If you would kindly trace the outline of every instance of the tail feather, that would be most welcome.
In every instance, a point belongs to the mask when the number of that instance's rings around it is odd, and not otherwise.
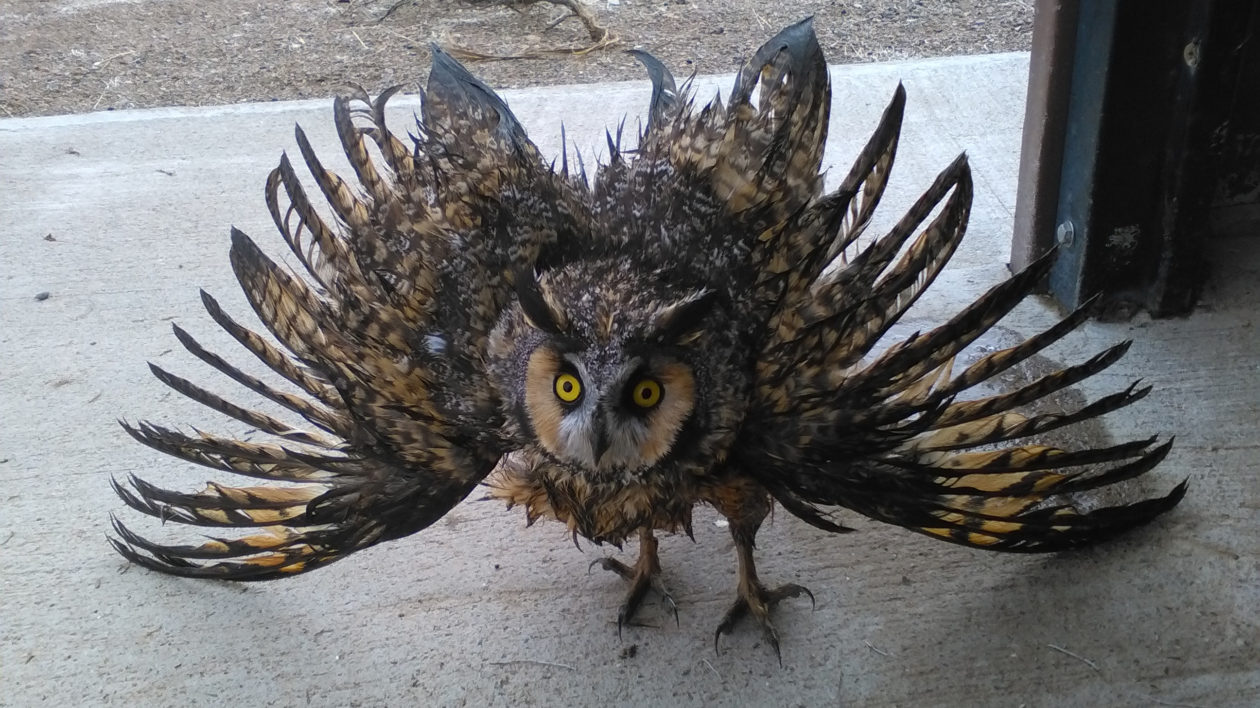
[[[830,110],[829,74],[809,19],[784,29],[761,47],[739,73],[725,108],[717,99],[695,115],[684,101],[670,130],[657,131],[647,145],[641,147],[651,154],[666,154],[673,168],[681,174],[700,175],[729,214],[737,216],[749,236],[767,241],[783,238],[791,231],[785,227],[791,218],[816,197],[821,185],[820,169]]]
[[[641,50],[633,49],[628,52],[645,67],[652,85],[652,94],[650,100],[646,124],[640,137],[640,142],[647,133],[659,130],[677,117],[682,103],[681,98],[686,92],[680,92],[672,74],[664,64],[650,54]]]

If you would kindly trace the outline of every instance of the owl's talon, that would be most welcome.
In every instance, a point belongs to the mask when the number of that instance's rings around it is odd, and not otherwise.
[[[657,542],[649,530],[640,533],[640,554],[633,568],[612,557],[598,558],[588,566],[588,573],[597,565],[618,575],[631,583],[631,587],[618,613],[617,620],[618,636],[621,637],[623,626],[640,626],[633,619],[649,589],[655,590],[662,598],[663,603],[673,612],[677,625],[679,621],[677,605],[660,578],[660,567],[657,555]]]
[[[609,557],[605,557],[594,560],[588,567],[588,576],[595,565],[599,565],[605,570],[613,571],[624,579],[633,581],[635,573],[633,569],[616,559]]]
[[[738,597],[724,615],[714,634],[714,646],[715,654],[719,653],[719,641],[722,634],[730,634],[736,623],[746,615],[751,614],[761,627],[764,639],[774,651],[781,667],[782,665],[779,636],[769,617],[770,609],[783,600],[804,595],[810,597],[812,610],[816,605],[815,598],[811,591],[805,587],[797,584],[786,584],[771,590],[766,589],[759,581],[740,582]]]
[[[796,584],[786,584],[767,592],[766,602],[770,607],[784,599],[794,597],[798,597],[803,594],[809,597],[811,601],[811,611],[816,610],[816,601],[812,592],[806,587]]]
[[[678,608],[675,602],[664,586],[663,582],[659,580],[659,576],[654,576],[652,581],[654,589],[661,595],[663,603],[667,605],[674,615],[676,623],[676,627],[680,626],[680,622]]]

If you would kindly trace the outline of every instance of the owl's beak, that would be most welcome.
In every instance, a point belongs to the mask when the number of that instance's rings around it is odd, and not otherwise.
[[[606,422],[604,417],[601,412],[598,416],[594,426],[593,457],[596,466],[598,466],[602,457],[609,447],[609,441]]]

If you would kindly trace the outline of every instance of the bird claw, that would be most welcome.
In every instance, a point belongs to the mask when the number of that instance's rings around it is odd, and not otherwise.
[[[748,589],[741,584],[739,595],[723,617],[714,634],[714,646],[715,654],[719,653],[719,641],[722,634],[730,634],[736,623],[746,615],[752,614],[762,629],[763,637],[772,648],[781,667],[782,663],[779,636],[769,617],[769,610],[784,599],[806,595],[811,599],[811,611],[817,607],[813,593],[806,587],[796,584],[786,584],[772,590],[768,590],[758,582]]]
[[[623,626],[635,626],[633,619],[649,589],[655,590],[661,597],[664,604],[672,611],[678,626],[679,616],[677,605],[661,579],[659,570],[654,567],[655,563],[637,563],[633,568],[613,558],[606,558],[595,559],[588,567],[588,574],[597,565],[618,575],[631,583],[631,587],[618,613],[617,621],[618,635],[621,639]]]
[[[621,562],[611,557],[603,557],[595,560],[590,563],[588,567],[588,575],[595,566],[599,565],[604,569],[614,572],[624,579],[633,581],[634,573],[633,569]]]

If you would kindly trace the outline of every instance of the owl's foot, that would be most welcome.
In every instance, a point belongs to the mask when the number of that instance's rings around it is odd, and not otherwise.
[[[770,609],[784,599],[806,595],[814,606],[814,596],[806,587],[796,584],[786,584],[774,589],[767,589],[753,577],[749,583],[741,579],[737,598],[725,614],[714,634],[714,648],[717,653],[719,640],[722,634],[729,634],[737,622],[746,615],[751,615],[761,627],[764,638],[774,650],[778,661],[782,665],[779,636],[769,617]]]
[[[714,648],[716,654],[721,635],[730,633],[736,623],[746,615],[751,615],[760,626],[765,639],[773,649],[781,667],[782,660],[778,633],[770,620],[770,610],[784,599],[806,595],[811,599],[811,607],[816,606],[813,593],[803,586],[795,584],[786,584],[774,589],[767,589],[758,578],[753,557],[752,534],[734,533],[737,529],[732,525],[739,565],[738,574],[737,598],[723,617],[714,635]]]
[[[593,561],[590,566],[600,565],[603,569],[612,571],[630,582],[631,586],[625,600],[618,613],[617,623],[619,638],[623,625],[634,624],[633,619],[649,589],[655,590],[662,598],[663,602],[673,613],[678,623],[678,611],[675,603],[661,579],[660,565],[657,553],[657,541],[650,531],[646,530],[640,533],[640,552],[634,567],[629,566],[613,558],[603,558]]]

